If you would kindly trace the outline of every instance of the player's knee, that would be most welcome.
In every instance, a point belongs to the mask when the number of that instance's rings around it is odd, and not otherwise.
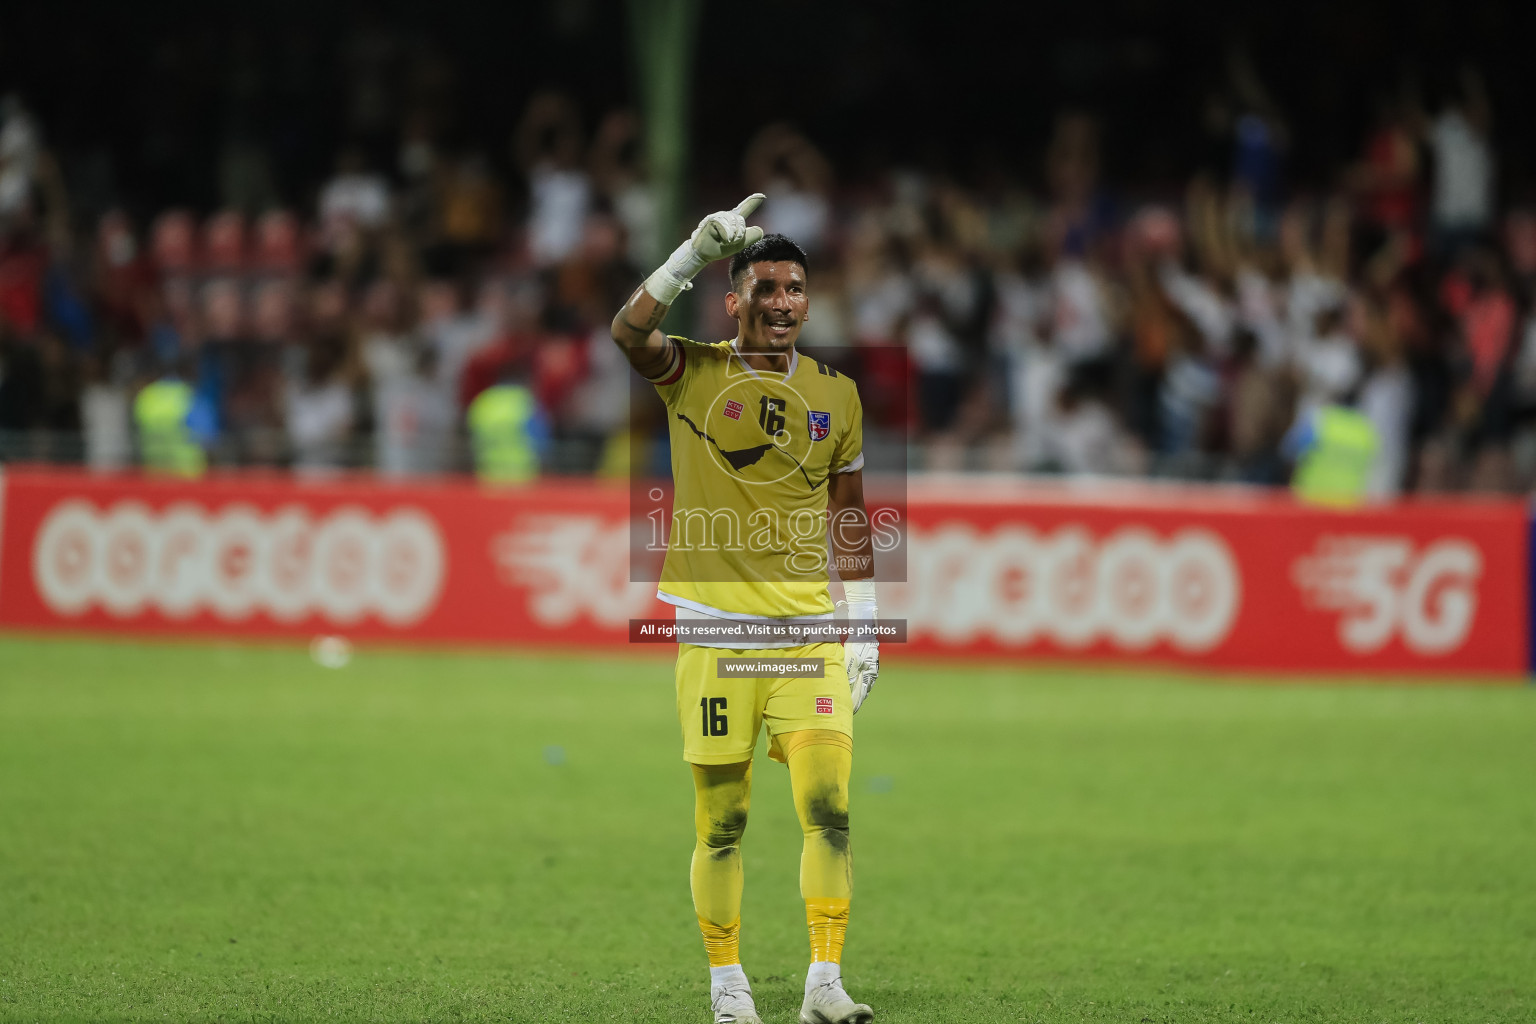
[[[737,806],[710,816],[704,829],[700,832],[699,839],[704,846],[719,853],[725,853],[739,847],[747,822],[747,809],[742,806]]]
[[[746,826],[750,799],[751,761],[741,764],[714,766],[694,764],[693,771],[696,790],[694,822],[699,845],[711,851],[712,856],[720,857],[738,849]]]
[[[846,848],[848,843],[849,821],[847,794],[841,787],[823,787],[811,792],[805,800],[804,823],[806,833],[820,833],[828,844],[840,848]]]

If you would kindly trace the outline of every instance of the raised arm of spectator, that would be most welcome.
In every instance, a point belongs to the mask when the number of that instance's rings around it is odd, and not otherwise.
[[[1227,197],[1222,218],[1222,236],[1233,268],[1253,267],[1258,261],[1257,254],[1259,247],[1256,228],[1257,214],[1254,198],[1248,190],[1235,190]]]
[[[557,92],[544,92],[536,95],[530,100],[516,131],[513,142],[513,154],[521,169],[527,174],[546,159],[572,158],[579,155],[581,130],[579,117],[573,102],[568,96]]]
[[[1187,191],[1186,207],[1191,244],[1197,256],[1200,271],[1211,278],[1222,279],[1230,277],[1234,269],[1232,255],[1228,252],[1223,235],[1223,219],[1220,199],[1213,187],[1205,180],[1197,178],[1191,181]]]
[[[1321,273],[1340,281],[1350,280],[1351,260],[1351,227],[1353,219],[1353,210],[1348,200],[1340,195],[1328,200],[1324,212],[1321,241],[1317,258]]]
[[[589,172],[594,182],[605,192],[611,194],[637,176],[636,155],[640,139],[639,122],[629,110],[617,109],[605,116],[594,136],[589,151]]]
[[[789,125],[778,123],[769,125],[757,133],[749,143],[743,158],[743,176],[749,186],[758,189],[768,188],[782,173],[787,173],[797,187],[805,191],[824,194],[830,190],[832,182],[832,166],[810,140]]]
[[[1280,108],[1259,75],[1258,69],[1246,47],[1235,45],[1227,49],[1227,73],[1233,92],[1246,107],[1263,118],[1278,148],[1285,149],[1289,146],[1289,130]]]

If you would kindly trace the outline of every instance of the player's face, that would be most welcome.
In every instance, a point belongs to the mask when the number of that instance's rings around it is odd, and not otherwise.
[[[809,310],[804,270],[797,262],[765,262],[751,263],[743,275],[739,289],[726,295],[726,312],[740,323],[741,348],[748,350],[784,351],[795,344]]]

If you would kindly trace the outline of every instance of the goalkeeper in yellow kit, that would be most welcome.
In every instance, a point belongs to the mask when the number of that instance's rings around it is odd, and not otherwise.
[[[789,626],[830,621],[835,611],[828,592],[827,530],[852,622],[875,619],[872,546],[863,495],[862,411],[856,387],[846,376],[795,351],[808,308],[806,255],[793,241],[745,224],[764,197],[758,193],[731,210],[711,214],[629,300],[613,320],[613,336],[637,371],[656,387],[668,408],[675,506],[658,596],[677,608],[680,619]],[[743,874],[739,847],[748,816],[753,752],[762,726],[770,733],[770,756],[787,764],[804,840],[800,876],[812,952],[800,1017],[804,1024],[865,1024],[874,1014],[843,991],[839,964],[851,899],[848,792],[852,758],[852,719],[879,672],[875,642],[804,642],[783,635],[773,640],[681,643],[676,669],[677,708],[696,793],[691,889],[710,965],[712,1010],[717,1024],[761,1024],[738,953]],[[739,325],[736,339],[707,346],[658,331],[669,307],[709,261],[731,257],[726,311]],[[731,675],[729,659],[770,656],[812,666],[821,676]]]

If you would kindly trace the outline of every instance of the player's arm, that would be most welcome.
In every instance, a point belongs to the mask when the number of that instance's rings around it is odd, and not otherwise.
[[[678,357],[672,344],[659,328],[669,309],[683,291],[691,289],[693,278],[710,262],[733,255],[763,237],[762,228],[746,226],[745,220],[765,198],[758,192],[744,200],[734,209],[711,214],[704,218],[689,238],[636,290],[614,318],[611,327],[613,338],[639,373],[651,380],[663,375]]]
[[[843,583],[849,623],[872,624],[877,620],[872,541],[869,521],[863,493],[862,469],[832,474],[828,480],[829,529],[835,566]],[[876,682],[879,670],[879,646],[875,639],[861,640],[851,637],[844,645],[845,663],[855,714]]]
[[[869,521],[863,493],[862,469],[832,473],[828,479],[829,524],[834,562],[840,578],[844,583],[869,580],[873,575],[873,551]]]
[[[611,322],[612,336],[634,368],[648,379],[660,376],[673,358],[672,342],[658,329],[669,308],[641,286],[631,296]]]

